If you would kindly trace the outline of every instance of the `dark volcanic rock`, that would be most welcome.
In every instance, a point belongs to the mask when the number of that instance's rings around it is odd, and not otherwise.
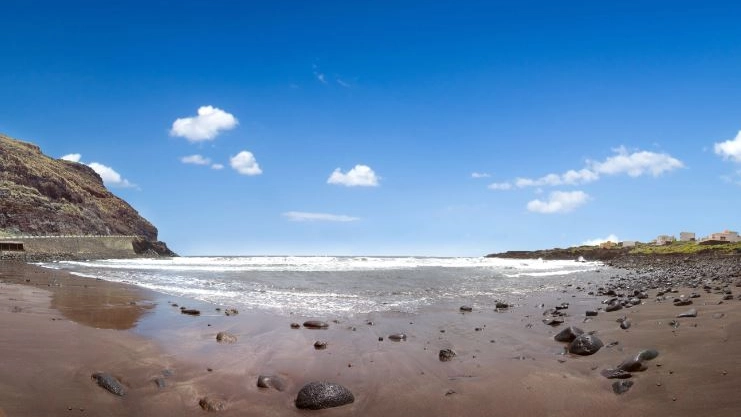
[[[316,341],[313,345],[316,350],[322,350],[326,349],[328,345],[326,341]]]
[[[284,391],[286,385],[284,380],[281,377],[273,375],[259,375],[257,382],[257,386],[260,388],[273,388],[280,392]]]
[[[564,329],[554,336],[555,341],[564,342],[570,343],[580,335],[584,333],[581,329],[574,327],[569,327]]]
[[[291,323],[290,326],[293,329],[298,329],[302,326],[298,323]]]
[[[441,349],[439,352],[439,359],[441,362],[445,362],[450,361],[456,356],[456,353],[451,349],[447,348],[445,349]]]
[[[630,358],[625,360],[619,365],[616,369],[628,372],[637,372],[644,371],[648,368],[637,358]]]
[[[235,308],[227,308],[225,311],[225,315],[228,316],[238,315],[239,313],[239,311]]]
[[[388,339],[396,342],[403,341],[404,341],[407,339],[407,335],[403,333],[395,333],[397,334],[392,334],[388,336]]]
[[[628,391],[633,385],[633,381],[627,380],[623,380],[619,381],[615,381],[612,385],[613,392],[618,395],[620,395]]]
[[[685,306],[693,304],[692,300],[690,299],[677,299],[672,303],[676,306]]]
[[[126,394],[126,390],[122,383],[118,379],[111,375],[107,373],[101,372],[91,374],[91,378],[95,379],[98,385],[103,388],[115,395],[119,396],[123,396]]]
[[[617,369],[604,369],[599,373],[603,376],[608,379],[624,379],[631,378],[632,374],[623,370]]]
[[[471,306],[465,305],[463,306],[461,306],[459,310],[462,312],[472,312],[473,308]]]
[[[237,341],[237,337],[234,335],[227,332],[222,331],[222,332],[217,333],[216,338],[217,342],[221,343],[230,344],[234,343]]]
[[[603,345],[602,341],[594,335],[586,334],[582,334],[572,341],[569,346],[569,352],[573,354],[582,355],[582,356],[591,355],[597,352]]]
[[[585,313],[586,316],[589,317],[597,316],[598,314],[598,312],[594,310],[587,310]]]
[[[691,309],[681,313],[676,316],[678,318],[686,318],[697,317],[697,310],[693,308]]]
[[[623,308],[622,304],[621,304],[618,302],[612,302],[605,307],[605,312],[610,312],[620,310]]]
[[[651,360],[659,356],[659,352],[657,350],[653,349],[648,349],[640,351],[636,356],[636,359],[641,361],[646,360]]]
[[[307,384],[300,390],[295,401],[296,407],[300,409],[307,409],[316,410],[336,407],[352,403],[354,402],[354,397],[351,391],[341,385],[333,383],[321,381],[315,381]]]
[[[182,308],[181,311],[182,314],[197,316],[201,315],[200,314],[200,311],[196,309],[192,309]]]
[[[551,317],[543,319],[543,323],[550,326],[557,326],[563,323],[564,323],[564,319],[560,317]]]
[[[632,323],[631,322],[631,321],[627,319],[620,321],[620,328],[626,330],[630,328]]]
[[[309,329],[325,329],[329,327],[328,323],[322,321],[314,320],[304,321],[303,326]]]
[[[225,400],[218,398],[206,396],[199,400],[199,405],[204,411],[213,412],[223,411],[227,408],[226,404],[227,404]]]
[[[509,304],[501,301],[496,301],[495,306],[496,309],[505,309],[509,308]]]

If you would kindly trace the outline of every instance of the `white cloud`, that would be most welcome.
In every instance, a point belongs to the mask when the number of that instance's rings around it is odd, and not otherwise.
[[[741,162],[741,132],[740,130],[734,139],[721,142],[714,144],[714,150],[717,155],[719,155],[725,159],[729,159],[735,162]]]
[[[543,201],[538,199],[531,201],[527,204],[527,209],[532,212],[548,214],[555,213],[567,213],[586,203],[589,199],[589,195],[582,191],[575,191],[569,192],[555,191],[550,193],[548,201]]]
[[[108,166],[101,164],[97,162],[93,162],[87,165],[91,168],[101,177],[103,181],[106,186],[119,187],[126,188],[135,187],[135,185],[131,183],[112,168]]]
[[[487,173],[485,173],[473,172],[471,175],[472,178],[476,179],[483,178],[487,178],[491,177],[491,175]]]
[[[251,176],[258,175],[262,174],[262,171],[254,156],[251,152],[245,151],[241,151],[235,156],[230,159],[230,163],[231,167],[241,174]]]
[[[330,175],[327,181],[328,184],[336,184],[350,187],[359,186],[368,186],[373,187],[378,186],[378,182],[379,178],[369,166],[359,164],[346,173],[342,173],[339,167]]]
[[[232,129],[238,125],[238,121],[233,115],[218,108],[209,105],[200,107],[197,111],[198,115],[193,117],[178,118],[173,123],[169,134],[172,136],[184,137],[191,142],[198,142],[212,140],[222,131]]]
[[[326,78],[325,74],[317,71],[315,71],[314,74],[318,81],[319,81],[324,84],[327,84]]]
[[[339,85],[345,88],[351,88],[351,85],[348,83],[339,78],[337,78],[336,81]]]
[[[77,162],[79,163],[81,159],[81,154],[77,153],[71,153],[73,154],[68,154],[61,157],[60,159],[73,162]]]
[[[359,218],[345,215],[339,215],[323,213],[319,213],[301,212],[292,211],[281,214],[286,218],[291,221],[303,222],[308,221],[318,221],[341,222],[351,222],[360,220]]]
[[[210,166],[214,170],[222,170],[224,167],[224,165],[219,163],[216,163]]]
[[[493,183],[488,186],[489,189],[496,190],[509,190],[512,188],[512,184],[508,182],[503,182],[501,183]]]
[[[613,150],[618,154],[608,158],[602,162],[591,162],[589,163],[593,171],[599,174],[613,175],[622,174],[626,174],[632,177],[637,177],[646,174],[650,174],[655,177],[672,170],[684,167],[683,163],[667,154],[644,151],[639,151],[629,154],[624,146]]]
[[[609,241],[617,243],[620,242],[619,238],[614,234],[610,234],[610,235],[604,238],[598,238],[587,240],[581,243],[581,245],[586,246],[597,246],[601,244],[602,243]]]
[[[185,164],[203,165],[207,165],[211,163],[211,160],[208,158],[206,158],[201,155],[197,154],[193,155],[187,156],[181,158],[181,162]]]

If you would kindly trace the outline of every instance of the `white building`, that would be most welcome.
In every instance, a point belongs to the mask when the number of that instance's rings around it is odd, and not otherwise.
[[[661,235],[656,238],[655,243],[656,245],[661,246],[674,242],[677,239],[673,236],[667,235]]]
[[[681,232],[680,235],[680,241],[687,242],[696,240],[696,237],[694,232]]]
[[[622,244],[623,247],[635,247],[637,243],[636,241],[623,241]]]
[[[706,238],[706,240],[718,241],[731,242],[741,242],[741,236],[739,236],[738,232],[734,231],[725,230],[725,231],[717,233],[713,233]]]

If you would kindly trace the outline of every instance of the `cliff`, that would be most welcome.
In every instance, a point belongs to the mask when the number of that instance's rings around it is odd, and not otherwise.
[[[135,235],[140,237],[134,248],[150,254],[175,255],[161,242],[157,242],[157,229],[126,202],[106,189],[100,176],[91,168],[83,164],[52,158],[43,154],[38,146],[11,138],[0,134],[0,235],[33,235],[37,236],[54,235]]]

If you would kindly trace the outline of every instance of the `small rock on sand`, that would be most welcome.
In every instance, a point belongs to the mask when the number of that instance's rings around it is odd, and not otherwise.
[[[588,317],[597,316],[598,314],[598,312],[594,310],[587,310],[585,313],[586,316]]]
[[[439,359],[441,362],[445,362],[450,361],[456,356],[456,353],[451,349],[447,348],[445,349],[441,349],[439,352]]]
[[[284,391],[286,385],[284,380],[278,376],[272,375],[259,375],[257,382],[257,386],[260,388],[273,388],[280,392]]]
[[[586,334],[582,334],[577,337],[570,343],[569,348],[570,353],[584,356],[589,355],[596,353],[603,345],[602,341],[594,335]]]
[[[228,316],[238,315],[239,313],[239,311],[235,308],[227,308],[225,311],[225,315]]]
[[[620,395],[628,391],[633,385],[633,381],[627,380],[623,380],[619,381],[615,381],[612,385],[613,392],[618,395]]]
[[[204,411],[211,412],[215,412],[222,411],[226,409],[226,401],[222,399],[208,396],[199,399],[199,405]]]
[[[307,384],[300,390],[295,401],[296,407],[300,409],[307,409],[316,410],[336,407],[352,403],[354,402],[354,397],[351,391],[341,385],[323,381],[315,381]]]
[[[465,305],[463,306],[461,306],[460,309],[461,312],[472,312],[473,308],[471,306]]]
[[[693,308],[691,309],[681,313],[676,316],[678,318],[686,318],[697,317],[697,310]]]
[[[327,348],[327,342],[325,341],[316,341],[314,344],[314,348],[317,350],[323,350]]]
[[[181,311],[182,315],[183,314],[195,316],[199,316],[200,315],[200,311],[196,309],[190,309],[185,308],[181,309]]]
[[[646,349],[641,351],[636,355],[636,359],[641,361],[646,360],[651,360],[659,356],[659,352],[657,350],[653,349]]]
[[[388,336],[388,339],[397,342],[404,341],[407,339],[407,335],[403,333],[395,333],[397,334],[392,334]]]
[[[227,332],[222,331],[217,333],[216,338],[217,342],[221,343],[230,344],[234,343],[237,341],[237,337],[234,335]]]
[[[115,377],[107,373],[102,372],[98,372],[91,375],[92,378],[95,379],[98,385],[103,388],[115,395],[119,396],[123,396],[126,394],[126,390],[122,383]]]
[[[570,343],[580,335],[584,333],[580,328],[570,326],[570,327],[564,329],[554,336],[555,341],[564,342]]]
[[[291,322],[290,327],[293,329],[298,329],[302,326],[298,323],[294,323],[296,322],[292,323]]]
[[[326,329],[329,327],[328,323],[322,321],[314,320],[308,320],[310,321],[305,321],[303,324],[304,327],[310,329]]]

